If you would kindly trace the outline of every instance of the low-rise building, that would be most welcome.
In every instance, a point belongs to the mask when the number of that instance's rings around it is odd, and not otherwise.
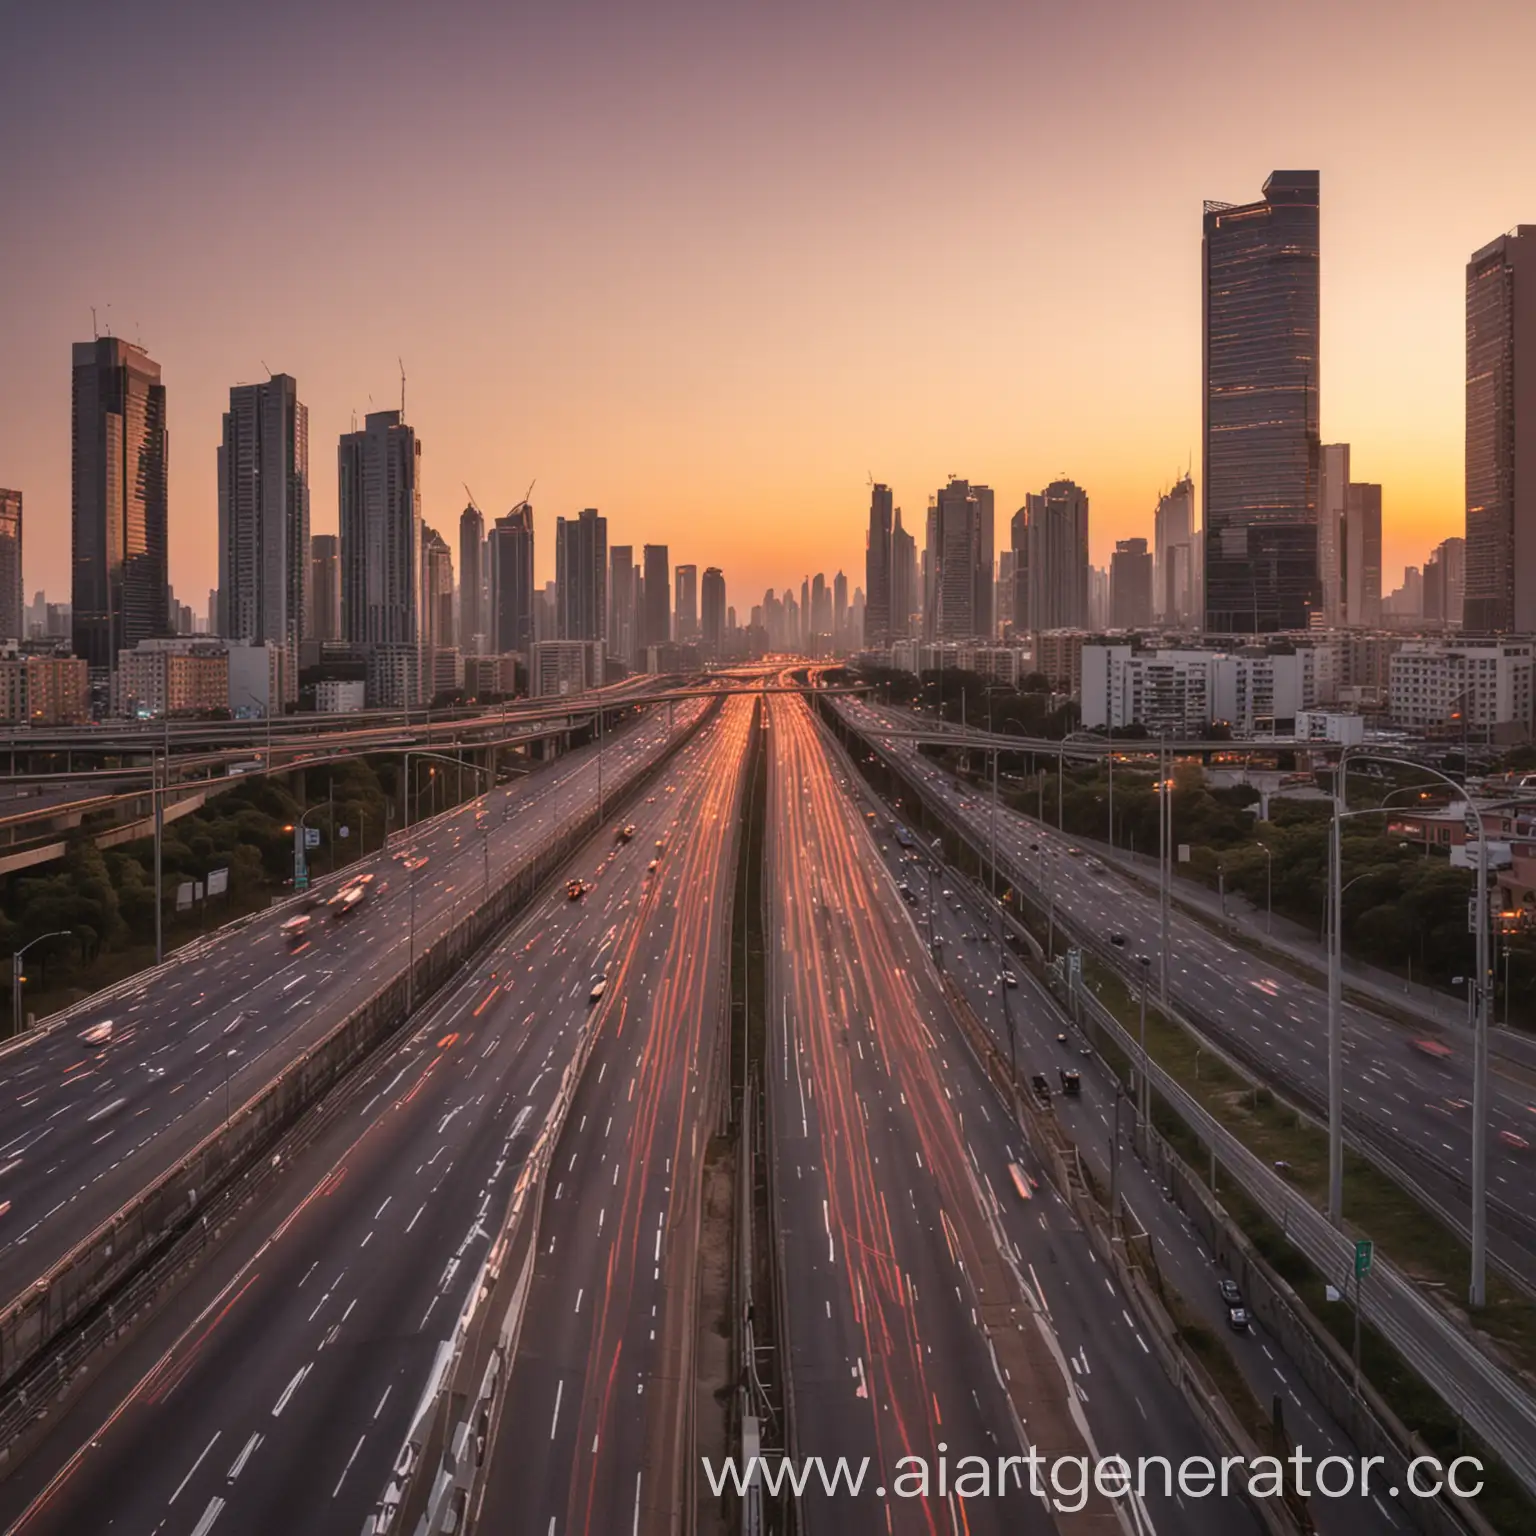
[[[531,693],[536,697],[558,697],[579,693],[601,684],[602,643],[590,640],[543,640],[534,642],[531,672]]]
[[[1523,740],[1531,735],[1536,694],[1532,641],[1494,639],[1459,642],[1447,640],[1408,640],[1390,657],[1389,711],[1394,724],[1407,729],[1450,734],[1464,733],[1500,742]]]
[[[518,672],[520,657],[515,653],[471,655],[465,657],[463,685],[465,692],[471,699],[502,698],[516,695],[518,688]]]
[[[366,681],[354,679],[322,678],[313,684],[314,708],[316,712],[332,714],[362,712],[366,707]]]
[[[229,646],[219,639],[160,638],[141,641],[136,647],[119,651],[114,679],[113,712],[122,717],[143,718],[215,714],[229,711],[231,698]]]
[[[10,647],[0,653],[0,719],[10,724],[54,725],[84,723],[90,718],[90,697],[88,667],[84,658],[58,654],[28,655]]]
[[[1295,718],[1294,736],[1299,740],[1354,745],[1364,744],[1365,718],[1358,714],[1303,710]]]

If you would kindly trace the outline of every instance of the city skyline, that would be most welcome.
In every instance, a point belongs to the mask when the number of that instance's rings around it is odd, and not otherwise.
[[[1322,304],[1325,437],[1354,444],[1358,473],[1386,489],[1385,582],[1462,526],[1463,274],[1468,255],[1516,224],[1534,131],[1518,119],[1492,148],[1452,106],[1460,78],[1494,92],[1535,25],[1524,8],[1505,6],[1497,61],[1420,9],[1386,46],[1393,64],[1334,91],[1369,23],[1311,11],[1322,66],[1304,83],[1259,80],[1245,99],[1243,129],[1217,146],[1162,102],[1147,116],[1161,57],[1215,69],[1257,47],[1259,12],[1236,14],[1217,40],[1200,29],[1208,8],[1190,4],[1153,40],[1130,23],[1111,49],[1087,22],[1010,16],[990,5],[868,32],[828,17],[810,58],[741,17],[689,29],[679,6],[653,77],[629,66],[653,47],[602,6],[551,22],[420,18],[418,90],[380,119],[376,93],[325,87],[321,71],[299,70],[292,85],[296,116],[328,141],[322,160],[282,190],[296,242],[278,268],[243,233],[250,185],[217,165],[229,145],[199,63],[222,52],[234,22],[203,17],[163,50],[164,23],[153,15],[134,31],[103,10],[103,58],[129,58],[201,136],[126,245],[78,239],[78,213],[45,190],[67,183],[123,208],[113,171],[122,150],[85,130],[27,148],[2,171],[17,225],[0,276],[30,302],[9,324],[13,368],[0,390],[0,482],[23,489],[35,528],[27,543],[28,591],[66,586],[67,426],[59,422],[63,345],[89,335],[90,307],[119,335],[144,338],[171,393],[172,584],[187,593],[214,585],[217,421],[232,384],[279,367],[299,378],[321,443],[398,395],[405,358],[409,418],[430,444],[423,515],[448,528],[467,480],[492,520],[538,475],[541,504],[562,515],[600,505],[627,539],[651,538],[732,572],[736,590],[781,589],[797,568],[858,568],[870,471],[892,488],[912,527],[928,490],[960,472],[994,485],[1005,516],[1060,473],[1084,486],[1095,504],[1092,559],[1102,567],[1119,538],[1144,535],[1156,498],[1199,452],[1198,233],[1201,199],[1252,188],[1270,165],[1319,165],[1325,186]],[[852,90],[848,113],[814,128],[795,107],[872,47],[882,62],[965,55],[983,74],[1021,47],[1043,51],[1105,111],[1103,124],[1045,149],[1010,93],[979,91],[959,122],[938,130]],[[423,224],[440,225],[453,198],[500,176],[526,230],[510,290],[473,251],[449,265],[416,239],[379,260],[366,207],[385,169],[358,150],[378,130],[419,175]],[[22,116],[91,97],[48,14],[19,18],[3,79]],[[540,86],[495,123],[458,132],[464,80],[511,35],[546,65]],[[506,149],[552,98],[599,99],[618,77],[624,88],[595,126],[523,155]],[[942,206],[972,223],[964,278],[951,260],[917,262],[903,233]],[[1109,207],[1138,224],[1137,254],[1101,285],[1078,263]],[[721,91],[722,66],[757,45],[754,70],[785,87],[781,107],[749,106]],[[285,47],[323,58],[348,12],[295,17]],[[314,532],[334,531],[335,485],[324,454],[313,471]],[[936,388],[937,358],[968,335],[976,364]],[[780,234],[810,215],[818,234],[792,261]],[[700,533],[726,496],[740,509],[710,548]],[[629,153],[643,156],[648,194],[623,191]],[[1039,235],[1070,215],[1077,238],[1061,249]],[[730,337],[729,355],[693,363],[707,335]],[[1049,353],[1049,391],[1015,364]],[[255,69],[220,82],[238,101],[256,89]],[[369,60],[387,74],[403,56],[375,40]],[[556,332],[595,293],[589,312],[557,351]],[[1421,219],[1425,178],[1437,180],[1435,220]],[[612,233],[643,259],[614,264]],[[1118,130],[1140,103],[1135,145]],[[540,579],[553,572],[553,543],[540,549]],[[869,249],[871,218],[892,231]],[[269,172],[236,156],[264,190]]]

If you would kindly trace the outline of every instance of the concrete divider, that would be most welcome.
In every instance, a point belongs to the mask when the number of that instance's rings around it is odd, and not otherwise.
[[[609,788],[601,821],[594,806],[574,813],[414,962],[411,972],[387,982],[228,1117],[227,1121],[73,1248],[49,1273],[0,1313],[0,1385],[6,1389],[6,1407],[0,1410],[0,1459],[84,1362],[75,1351],[66,1371],[37,1370],[55,1341],[80,1328],[109,1295],[195,1223],[209,1199],[269,1151],[294,1124],[400,1027],[407,1017],[409,998],[422,1002],[453,977],[488,939],[504,930],[558,869],[605,823],[621,803],[657,775],[706,714],[678,724],[656,758],[632,770]]]

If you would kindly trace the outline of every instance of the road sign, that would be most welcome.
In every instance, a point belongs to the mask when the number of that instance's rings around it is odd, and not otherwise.
[[[321,840],[320,828],[305,826],[304,831],[304,847],[308,849],[319,848]]]
[[[206,891],[209,896],[227,893],[229,869],[225,867],[209,871],[206,880]]]
[[[302,850],[296,850],[294,857],[294,891],[301,891],[307,889],[309,882],[306,863]]]
[[[349,838],[350,834],[350,829],[347,825],[343,825],[338,828],[337,836],[343,839]]]
[[[1178,844],[1178,861],[1181,863],[1189,863],[1191,860],[1191,845],[1184,843]]]
[[[1356,1241],[1355,1250],[1355,1274],[1357,1278],[1363,1278],[1373,1267],[1374,1245],[1372,1240],[1362,1239]]]

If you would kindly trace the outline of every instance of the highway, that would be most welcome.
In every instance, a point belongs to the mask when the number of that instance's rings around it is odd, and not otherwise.
[[[554,882],[551,891],[427,1011],[407,1042],[379,1058],[345,1094],[342,1110],[167,1308],[116,1354],[0,1489],[0,1527],[29,1534],[128,1530],[172,1536],[360,1532],[385,1487],[442,1341],[452,1332],[536,1131],[551,1107],[563,1071],[590,1030],[600,1042],[571,1142],[582,1156],[550,1210],[587,1232],[590,1270],[557,1251],[532,1306],[551,1310],[524,1330],[531,1349],[555,1349],[565,1314],[604,1328],[604,1340],[643,1352],[652,1307],[682,1297],[691,1268],[685,1188],[669,1192],[707,1122],[700,1047],[711,1020],[706,1006],[725,973],[712,931],[723,926],[738,765],[751,704],[738,700],[685,747],[645,800],[624,815],[638,830],[627,843],[606,827]],[[637,1413],[626,1368],[608,1410],[614,1451],[588,1457],[588,1394],[571,1390],[551,1420],[554,1385],[520,1399],[508,1466],[545,1475],[559,1451],[571,1483],[608,1470],[623,1435],[654,1428],[667,1383],[644,1381],[649,1395]],[[600,1287],[608,1256],[638,1263],[627,1306],[620,1286],[571,1302],[584,1276]],[[552,1530],[544,1513],[490,1529]],[[589,1393],[601,1393],[608,1356],[593,1355]],[[588,995],[595,977],[607,977],[607,994],[594,1010]],[[566,876],[588,883],[580,900],[566,899]],[[646,871],[659,839],[668,844],[655,874]],[[633,1476],[615,1497],[629,1513]],[[591,1530],[619,1530],[598,1515]]]
[[[1008,1165],[1041,1173],[951,1017],[917,932],[803,701],[773,703],[770,835],[771,930],[778,938],[772,985],[772,1118],[796,1444],[800,1456],[870,1458],[875,1472],[888,1474],[902,1455],[987,1457],[1023,1454],[1020,1434],[1043,1455],[1209,1455],[1209,1448],[1148,1350],[1122,1296],[1063,1207],[1043,1193],[1026,1202],[1015,1191]],[[1079,1516],[1055,1514],[1013,1486],[987,1499],[803,1501],[805,1530],[1017,1532],[1107,1528],[1102,1504]],[[1242,1504],[1174,1506],[1155,1491],[1129,1515],[1135,1528],[1230,1534],[1255,1528]]]
[[[405,970],[410,960],[573,816],[596,802],[599,750],[595,745],[558,759],[548,767],[393,838],[389,852],[347,867],[348,878],[369,870],[377,877],[364,905],[343,920],[315,913],[312,940],[294,953],[278,929],[293,909],[270,912],[214,935],[135,986],[0,1054],[0,1210],[0,1299],[20,1293],[376,989]],[[604,784],[610,787],[655,758],[667,741],[692,729],[705,705],[698,702],[677,708],[673,726],[660,710],[605,741],[601,753]],[[111,1019],[112,1041],[101,1049],[82,1044],[82,1030]]]
[[[921,854],[905,852],[890,834],[890,809],[861,785],[861,805],[874,812],[881,855],[893,880],[912,892],[906,912],[924,946],[931,928],[942,964],[1005,1058],[1015,1049],[1021,1079],[1042,1072],[1053,1088],[1053,1111],[1107,1190],[1116,1120],[1113,1079],[1099,1056],[1083,1049],[1085,1042],[1022,963],[997,941],[997,926],[982,894]],[[1128,1231],[1150,1233],[1160,1274],[1181,1294],[1188,1311],[1226,1343],[1261,1405],[1281,1395],[1287,1434],[1312,1457],[1357,1454],[1355,1446],[1308,1387],[1280,1343],[1254,1322],[1246,1333],[1233,1333],[1216,1285],[1223,1276],[1187,1218],[1168,1200],[1135,1150],[1134,1101],[1126,1100],[1120,1114],[1119,1188]],[[1323,1536],[1383,1536],[1410,1523],[1397,1501],[1356,1493],[1347,1498],[1312,1500],[1311,1513]],[[1055,1322],[1067,1346],[1097,1352],[1093,1315],[1066,1318],[1058,1307]],[[1061,1070],[1079,1071],[1079,1096],[1059,1093]],[[1082,1267],[1077,1244],[1058,1251]],[[1074,1278],[1072,1296],[1093,1293]],[[1064,1206],[1051,1197],[1059,1220],[1068,1221]],[[1114,1395],[1137,1391],[1137,1383],[1121,1384]],[[1016,985],[1004,985],[1003,974],[1014,976]],[[1113,1359],[1111,1373],[1124,1363]]]
[[[1277,1087],[1297,1084],[1313,1101],[1327,1102],[1327,996],[1318,986],[1237,945],[1175,907],[1169,916],[1169,999],[1217,1040],[1241,1044],[1247,1054],[1269,1063]],[[1431,1190],[1438,1198],[1466,1200],[1471,1158],[1471,1040],[1442,1062],[1414,1052],[1403,1027],[1352,1003],[1343,1004],[1346,1120],[1386,1132],[1419,1177],[1439,1169],[1455,1186]],[[996,819],[999,857],[1021,872],[1044,898],[1107,948],[1113,934],[1123,935],[1122,967],[1135,955],[1150,955],[1154,995],[1158,984],[1162,937],[1156,894],[1087,854],[1074,854],[1071,839],[1005,806]],[[1501,1140],[1501,1132],[1536,1143],[1536,1101],[1524,1080],[1501,1076],[1497,1068],[1490,1079],[1490,1193],[1512,1213],[1502,1233],[1525,1257],[1536,1256],[1536,1152]],[[985,846],[992,823],[991,795],[956,780],[905,740],[880,739],[881,723],[910,727],[911,715],[845,700],[834,706],[917,776],[929,792]],[[1490,1220],[1498,1243],[1500,1225],[1496,1213]]]
[[[743,775],[754,701],[735,697],[678,763],[665,826],[642,834],[663,838],[659,867],[639,895],[640,918],[609,971],[619,999],[605,1010],[552,1162],[539,1232],[539,1257],[524,1312],[504,1410],[493,1434],[489,1473],[475,1527],[483,1532],[570,1536],[661,1536],[680,1529],[692,1464],[694,1300],[704,1151],[722,1110],[731,902]]]

